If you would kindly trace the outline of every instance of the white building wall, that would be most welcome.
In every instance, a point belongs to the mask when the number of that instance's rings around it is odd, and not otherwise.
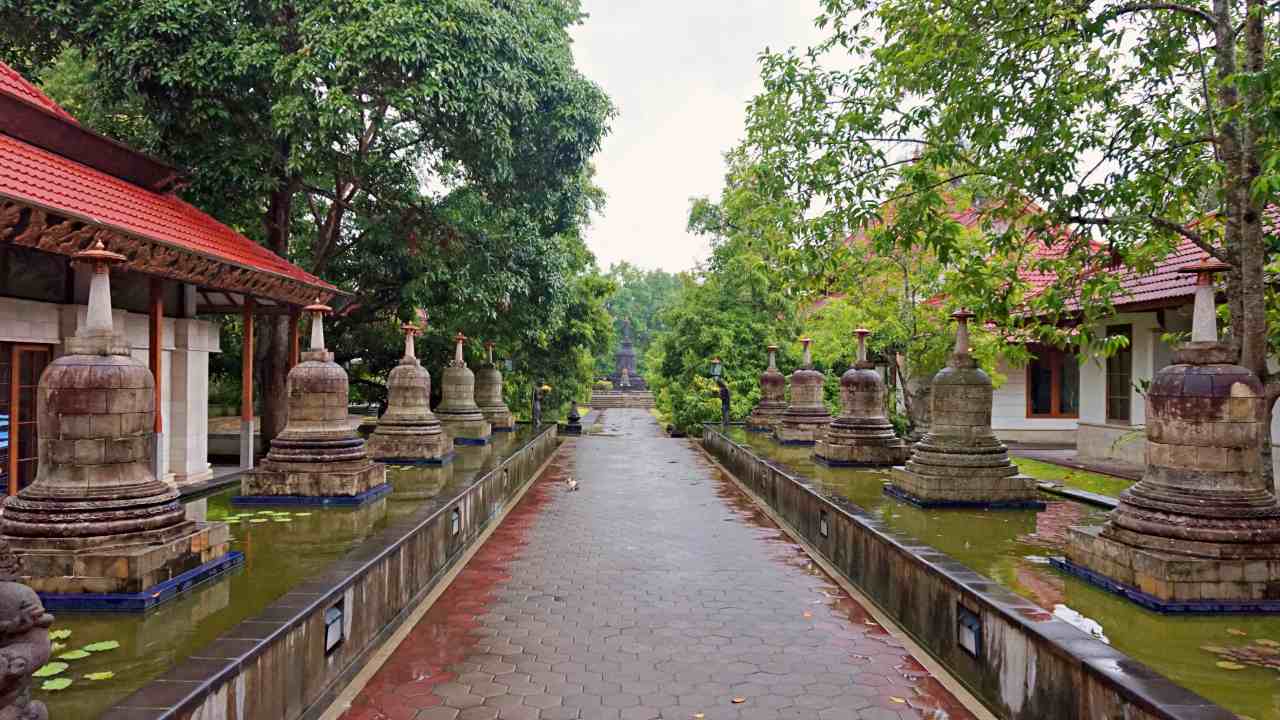
[[[219,351],[219,326],[208,321],[165,317],[162,322],[162,413],[165,436],[160,447],[162,478],[169,482],[192,483],[207,479],[211,474],[207,459],[208,411],[208,354]],[[54,358],[62,354],[61,342],[85,322],[87,307],[83,305],[64,305],[0,297],[0,341],[52,344]],[[116,309],[112,312],[116,330],[128,339],[132,357],[145,365],[149,364],[149,318],[145,315]]]
[[[1027,418],[1027,375],[1025,367],[1013,367],[1002,358],[997,363],[996,372],[1005,377],[1004,382],[993,392],[992,429],[1002,441],[1049,444],[1074,444],[1077,420],[1069,418]]]

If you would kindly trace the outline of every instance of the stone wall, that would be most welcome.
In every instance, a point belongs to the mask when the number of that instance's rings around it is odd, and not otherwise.
[[[704,429],[703,446],[826,559],[1000,717],[1015,720],[1073,720],[1091,718],[1228,720],[1236,716],[1179,686],[1113,648],[1086,635],[1032,603],[929,546],[891,530],[858,507],[823,498],[802,481],[783,472],[712,429]],[[959,642],[960,615],[975,619],[980,640],[977,656],[970,654]]]
[[[529,482],[557,447],[555,427],[550,425],[518,451],[454,496],[424,502],[418,511],[393,522],[312,579],[294,588],[257,616],[244,621],[114,707],[106,717],[140,720],[144,718],[266,720],[295,720],[318,717],[368,659],[432,590]],[[341,642],[326,653],[326,614],[334,618],[334,609],[340,610]]]

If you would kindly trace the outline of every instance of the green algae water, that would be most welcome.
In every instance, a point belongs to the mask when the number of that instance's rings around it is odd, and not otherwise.
[[[1105,521],[1106,511],[1093,506],[1045,495],[1046,510],[924,510],[882,494],[890,476],[885,472],[830,467],[811,461],[811,448],[779,445],[769,437],[735,428],[727,432],[730,438],[796,475],[803,477],[825,495],[848,499],[892,528],[932,546],[1051,611],[1062,605],[1096,622],[1113,646],[1188,688],[1248,719],[1280,720],[1280,616],[1170,616],[1152,612],[1047,565],[1047,556],[1063,554],[1066,528],[1075,525],[1099,525]]]
[[[453,462],[443,466],[388,467],[388,478],[394,492],[358,508],[232,506],[230,499],[239,493],[238,486],[186,503],[189,518],[231,522],[232,548],[245,554],[245,565],[228,575],[217,578],[145,614],[57,612],[53,631],[70,632],[69,637],[54,640],[62,646],[53,657],[99,642],[116,641],[120,647],[64,660],[69,668],[52,678],[68,678],[73,684],[61,691],[36,690],[34,696],[48,704],[51,719],[95,718],[117,702],[187,658],[237,624],[256,615],[291,589],[318,573],[393,520],[416,512],[437,496],[450,497],[506,458],[534,433],[526,428],[496,435],[488,446],[458,446]],[[85,676],[107,673],[111,677],[95,680]],[[44,681],[35,679],[36,689]]]

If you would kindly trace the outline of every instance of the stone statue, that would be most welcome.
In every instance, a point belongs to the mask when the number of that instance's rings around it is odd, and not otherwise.
[[[50,660],[51,646],[48,632],[54,620],[53,616],[46,612],[35,590],[17,581],[21,574],[20,562],[7,543],[0,542],[0,720],[48,720],[48,711],[43,703],[31,700],[32,673]]]

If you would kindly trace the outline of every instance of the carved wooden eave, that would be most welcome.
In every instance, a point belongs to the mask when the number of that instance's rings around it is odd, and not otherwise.
[[[139,273],[260,298],[267,298],[283,304],[303,306],[318,302],[329,303],[338,291],[326,286],[311,284],[268,270],[249,267],[149,238],[145,238],[97,223],[90,219],[69,217],[21,200],[0,196],[0,244],[10,244],[68,256],[88,248],[99,238],[110,250],[126,257],[125,268]]]

